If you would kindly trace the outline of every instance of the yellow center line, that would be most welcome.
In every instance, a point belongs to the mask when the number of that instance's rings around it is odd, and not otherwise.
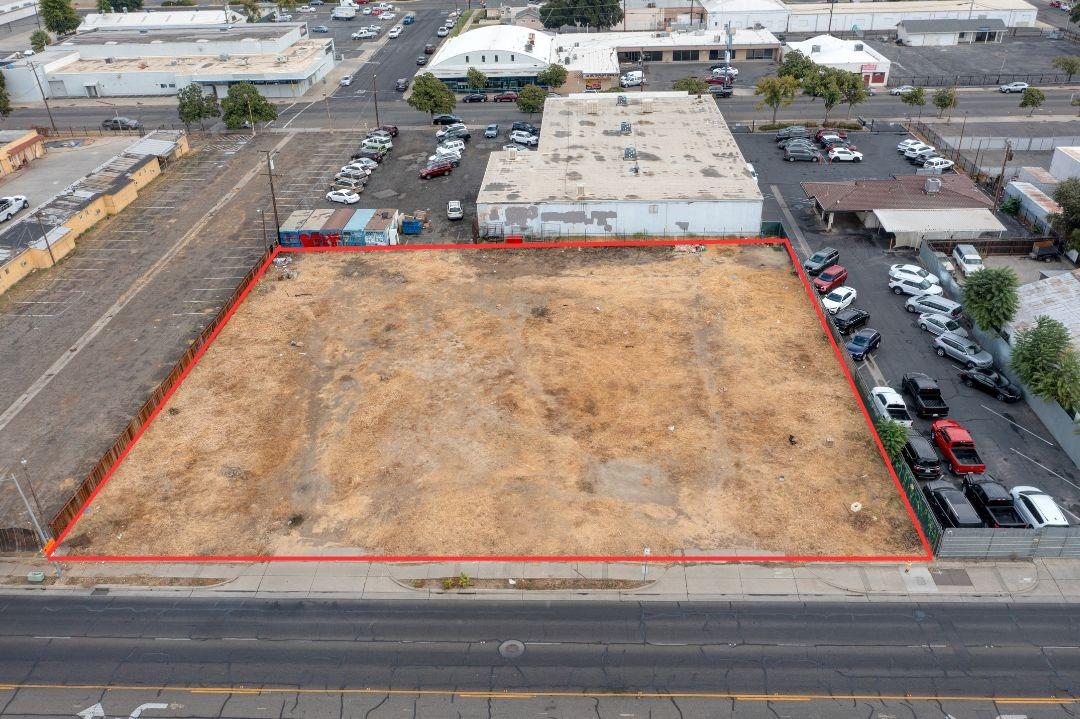
[[[144,691],[204,694],[271,695],[275,694],[320,695],[436,696],[441,697],[514,699],[559,698],[601,699],[608,698],[653,699],[710,699],[755,702],[863,701],[950,702],[985,702],[1016,704],[1049,705],[1080,704],[1080,697],[1037,697],[974,695],[862,694],[797,694],[775,693],[770,694],[711,691],[563,691],[551,690],[529,691],[516,690],[496,691],[476,691],[445,689],[329,688],[249,687],[192,687],[161,685],[52,684],[45,683],[0,683],[0,691],[52,690],[59,691]]]

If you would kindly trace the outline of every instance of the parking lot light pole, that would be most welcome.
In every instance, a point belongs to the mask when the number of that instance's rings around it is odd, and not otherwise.
[[[377,93],[376,83],[377,77],[377,73],[373,73],[372,80],[372,93],[374,101],[375,116],[376,122],[376,128],[380,127],[381,125],[379,118],[379,113]]]
[[[276,201],[276,195],[273,182],[273,175],[274,167],[272,159],[272,151],[266,150],[261,150],[266,156],[268,177],[275,223],[275,238],[279,235],[281,226]]]

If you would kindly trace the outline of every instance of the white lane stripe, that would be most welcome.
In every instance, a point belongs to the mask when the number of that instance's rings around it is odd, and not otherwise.
[[[1029,430],[1019,424],[996,412],[983,404],[979,405],[988,412],[1006,421],[1043,442],[1052,447],[1056,445],[1051,442]]]

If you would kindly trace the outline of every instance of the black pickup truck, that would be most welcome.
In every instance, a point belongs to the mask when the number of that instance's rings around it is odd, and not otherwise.
[[[912,372],[903,375],[902,388],[903,392],[911,396],[916,414],[921,418],[938,418],[947,417],[949,410],[948,406],[942,398],[940,387],[936,381],[923,373]]]
[[[1015,510],[1012,496],[1003,485],[982,475],[979,479],[969,477],[965,479],[963,489],[965,495],[987,527],[1021,529],[1030,527]]]

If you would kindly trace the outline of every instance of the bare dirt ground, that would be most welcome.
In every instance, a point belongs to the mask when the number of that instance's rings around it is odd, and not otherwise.
[[[644,546],[658,556],[685,550],[721,554],[750,551],[804,555],[894,555],[920,552],[916,534],[789,258],[781,247],[709,247],[704,253],[668,248],[605,248],[331,253],[294,256],[295,279],[268,272],[81,519],[62,551],[106,555],[640,555]]]

